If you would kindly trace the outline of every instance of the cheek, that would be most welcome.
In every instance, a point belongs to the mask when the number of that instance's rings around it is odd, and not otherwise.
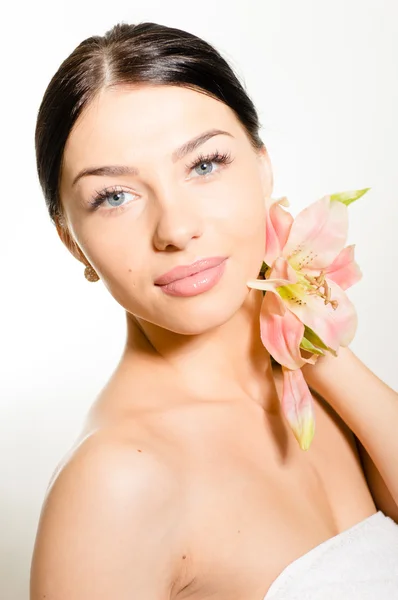
[[[225,220],[225,225],[227,229],[225,232],[227,237],[233,245],[231,248],[237,267],[242,270],[241,277],[257,278],[261,267],[265,252],[265,219],[266,215],[265,206],[265,201],[261,189],[256,186],[249,186],[244,189],[236,190],[231,198],[230,209],[229,213]]]
[[[120,298],[127,294],[144,289],[148,282],[148,271],[145,267],[148,263],[148,254],[140,252],[139,247],[132,245],[127,247],[127,245],[118,252],[109,253],[106,257],[103,252],[99,258],[99,262],[102,277],[106,282],[107,287],[112,291],[112,294]]]
[[[105,260],[103,256],[101,258],[101,276],[105,286],[116,301],[126,310],[139,316],[145,314],[148,308],[148,291],[150,287],[149,279],[150,275],[149,270],[143,266],[148,263],[148,253],[140,258],[136,248],[132,247],[129,255],[125,250],[118,256],[114,254],[112,258]]]
[[[131,302],[131,298],[139,297],[138,292],[144,288],[147,283],[148,271],[142,267],[148,263],[148,247],[137,239],[130,227],[129,232],[122,233],[108,227],[106,234],[98,235],[98,231],[85,232],[85,236],[78,242],[82,250],[101,278],[104,285],[117,302],[125,308]]]
[[[235,187],[229,186],[229,191],[223,194],[222,202],[220,203],[215,217],[219,217],[221,229],[237,243],[241,243],[243,250],[245,246],[252,251],[255,247],[260,248],[262,253],[265,250],[265,200],[259,185],[243,186],[241,182],[240,185]]]

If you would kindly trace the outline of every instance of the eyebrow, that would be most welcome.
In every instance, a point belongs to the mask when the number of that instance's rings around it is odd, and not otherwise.
[[[72,187],[76,185],[77,181],[83,177],[90,176],[119,176],[128,174],[137,176],[139,174],[139,170],[133,166],[121,165],[110,165],[100,167],[86,168],[82,170],[77,174],[72,183]],[[211,138],[217,135],[227,135],[231,137],[235,137],[232,134],[226,131],[218,129],[211,129],[200,134],[173,151],[172,156],[172,162],[174,163],[181,159]]]

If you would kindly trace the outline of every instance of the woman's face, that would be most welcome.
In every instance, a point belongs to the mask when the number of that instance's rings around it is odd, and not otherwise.
[[[94,268],[116,301],[133,315],[166,329],[183,334],[200,333],[225,322],[240,308],[249,292],[246,281],[257,277],[262,263],[265,245],[265,196],[272,196],[272,170],[266,150],[256,153],[251,146],[243,128],[230,108],[209,96],[183,87],[147,86],[103,90],[78,119],[65,145],[60,192],[71,238]],[[156,279],[176,266],[187,265],[206,257],[226,257],[221,278],[208,290],[194,286],[194,295],[182,296],[170,295],[170,289],[154,284]],[[228,132],[211,136],[183,155],[175,150],[203,133],[216,130]],[[225,164],[202,159],[217,152],[228,157]],[[92,204],[99,192],[105,196],[103,203],[95,208]],[[112,171],[108,167],[130,168],[131,172]],[[66,243],[70,250],[78,257],[71,244]],[[80,175],[85,170],[97,171]]]

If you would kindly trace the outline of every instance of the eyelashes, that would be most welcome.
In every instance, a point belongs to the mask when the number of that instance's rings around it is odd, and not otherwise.
[[[101,205],[109,198],[113,196],[129,194],[132,195],[131,193],[119,188],[119,186],[113,186],[105,189],[101,191],[98,191],[89,203],[92,210],[95,210]],[[119,210],[124,208],[124,205],[120,205],[122,206],[112,208],[111,211],[116,212]]]
[[[212,162],[223,164],[228,164],[232,162],[230,152],[220,153],[216,150],[215,152],[207,155],[200,154],[192,163],[185,165],[189,171],[203,163]]]
[[[190,163],[185,165],[188,172],[205,163],[216,163],[224,166],[232,162],[231,155],[229,152],[221,153],[216,150],[215,152],[207,155],[201,154]],[[124,197],[126,194],[135,195],[130,192],[125,190],[119,186],[111,186],[99,191],[96,191],[89,203],[92,210],[95,210],[111,197],[120,195]],[[117,206],[107,210],[106,212],[115,213],[125,209],[126,204],[122,204],[121,206]],[[213,171],[198,176],[199,179],[204,179],[213,174]]]

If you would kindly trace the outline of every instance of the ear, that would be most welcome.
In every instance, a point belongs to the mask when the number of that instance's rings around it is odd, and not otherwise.
[[[71,234],[64,217],[59,216],[55,216],[54,219],[57,232],[62,242],[74,257],[85,265],[90,265],[79,247],[76,243]]]
[[[274,181],[273,177],[273,173],[271,161],[267,150],[264,145],[258,152],[258,158],[260,173],[264,196],[272,197]]]

